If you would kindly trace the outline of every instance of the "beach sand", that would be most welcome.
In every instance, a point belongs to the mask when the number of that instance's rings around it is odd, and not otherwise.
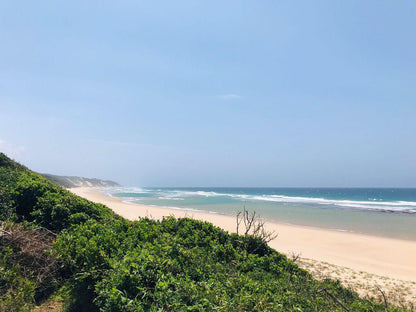
[[[309,227],[276,223],[266,222],[267,231],[274,231],[278,236],[268,244],[276,250],[285,254],[289,257],[300,256],[297,264],[307,269],[317,278],[329,277],[338,279],[363,295],[374,295],[381,294],[378,288],[382,289],[394,302],[408,305],[412,303],[416,304],[416,241],[410,241]],[[141,217],[160,219],[165,216],[188,217],[210,222],[230,232],[236,232],[236,217],[199,212],[126,203],[120,199],[106,196],[97,189],[80,187],[69,189],[74,193],[89,200],[106,205],[116,213],[130,220],[135,220]]]

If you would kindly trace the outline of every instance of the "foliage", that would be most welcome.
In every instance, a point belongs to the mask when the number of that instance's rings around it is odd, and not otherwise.
[[[41,178],[40,175],[28,171],[21,173],[12,193],[12,198],[14,202],[17,216],[20,221],[26,220],[31,221],[33,220],[33,216],[31,215],[39,199],[43,197],[47,192],[61,192],[54,185]]]
[[[10,220],[14,219],[15,215],[15,209],[14,209],[12,201],[11,201],[9,193],[5,187],[0,187],[0,221],[9,220]]]
[[[110,210],[102,205],[93,203],[79,197],[51,183],[39,175],[8,159],[4,154],[0,154],[0,221],[4,221],[0,225],[0,253],[3,257],[0,267],[0,311],[17,311],[29,309],[35,302],[39,302],[47,298],[59,285],[61,279],[58,275],[55,258],[48,253],[52,248],[52,243],[55,239],[55,235],[50,230],[57,232],[74,224],[79,224],[91,219],[101,222],[116,218]],[[19,225],[15,225],[9,221],[17,221]]]
[[[49,174],[40,174],[45,178],[53,183],[65,188],[79,187],[82,186],[105,187],[110,187],[121,186],[117,182],[106,180],[102,180],[94,178],[87,178],[75,176],[61,176]]]
[[[267,247],[263,249],[251,248],[246,249],[246,239],[251,239],[252,244],[262,244],[261,240],[248,236],[231,235],[209,223],[188,219],[175,219],[171,217],[158,221],[143,219],[133,222],[118,220],[110,226],[91,221],[64,230],[58,238],[55,245],[57,255],[68,271],[71,281],[74,306],[88,306],[88,310],[115,311],[211,311],[215,310],[226,311],[342,311],[341,303],[353,311],[384,311],[384,307],[371,301],[360,299],[356,293],[344,288],[337,282],[329,280],[322,282],[315,281],[307,272],[299,268],[283,255]]]
[[[0,168],[5,168],[13,170],[22,171],[22,170],[24,171],[28,169],[24,166],[18,163],[7,157],[4,153],[0,153]]]
[[[44,227],[57,232],[74,224],[78,224],[92,218],[98,221],[102,221],[109,220],[116,217],[111,210],[100,204],[93,203],[77,196],[59,187],[48,181],[40,175],[30,171],[19,172],[13,178],[13,183],[7,186],[7,193],[9,197],[4,205],[8,207],[6,210],[8,215],[14,213],[19,222],[26,221],[33,222]],[[3,190],[6,190],[6,186],[1,187],[4,182],[0,182],[0,195]],[[2,220],[7,219],[2,213]],[[3,201],[0,201],[1,206]]]
[[[19,176],[19,172],[14,169],[9,169],[4,167],[0,167],[0,221],[8,220],[12,220],[16,217],[14,203],[11,196],[13,188],[17,181]],[[4,154],[0,154],[0,158]]]
[[[82,198],[75,196],[68,192],[56,192],[47,191],[43,195],[36,203],[31,214],[35,222],[54,231],[58,232],[65,228],[67,228],[74,224],[78,224],[86,221],[91,218],[98,221],[103,221],[107,219],[111,219],[113,215],[109,209],[100,204],[93,203]]]

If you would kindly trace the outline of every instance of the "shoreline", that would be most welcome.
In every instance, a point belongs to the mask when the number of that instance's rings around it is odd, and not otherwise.
[[[333,227],[328,227],[316,225],[310,225],[293,223],[288,221],[278,221],[274,219],[271,219],[266,222],[268,223],[293,227],[299,227],[314,230],[320,230],[332,232],[347,233],[360,235],[373,237],[378,238],[383,238],[395,240],[402,241],[416,242],[416,238],[409,238],[389,236],[390,235],[379,233],[371,233],[363,232],[352,230]],[[90,187],[95,189],[106,197],[120,199],[123,204],[133,205],[144,206],[148,208],[158,208],[167,210],[182,211],[190,213],[197,213],[222,216],[228,217],[235,218],[235,215],[233,215],[221,212],[212,211],[193,208],[188,208],[169,206],[161,206],[150,204],[144,204],[132,202],[128,200],[124,200],[118,197],[114,197],[109,194],[103,193],[97,187]],[[260,218],[265,220],[268,218],[263,218],[260,214],[259,216]]]
[[[286,188],[261,189],[257,191],[253,188],[238,188],[234,191],[230,188],[152,188],[122,187],[120,188],[100,188],[101,192],[110,197],[114,196],[120,198],[127,203],[138,204],[167,208],[216,213],[222,215],[234,216],[245,207],[251,212],[255,211],[263,218],[273,223],[292,225],[344,232],[411,241],[416,241],[416,197],[407,197],[407,193],[400,193],[395,189],[371,192],[367,189],[360,188],[358,193],[349,193],[340,188],[335,188],[336,191],[330,192],[323,191],[319,188],[308,188],[307,192],[301,191],[296,188]],[[414,211],[414,213],[408,213],[407,209]],[[413,189],[411,194],[416,195]],[[366,202],[364,195],[368,197]]]
[[[300,257],[351,269],[357,272],[365,272],[383,277],[416,283],[416,241],[391,238],[358,233],[341,231],[282,223],[266,221],[266,229],[279,235],[269,243],[270,247],[289,256],[294,255],[300,255]],[[128,203],[119,198],[107,196],[96,188],[84,187],[68,189],[74,193],[91,201],[104,204],[121,216],[133,221],[141,217],[148,217],[158,219],[171,215],[177,218],[187,217],[210,222],[229,232],[235,232],[236,226],[235,217],[221,214],[190,210],[186,210],[138,204]]]

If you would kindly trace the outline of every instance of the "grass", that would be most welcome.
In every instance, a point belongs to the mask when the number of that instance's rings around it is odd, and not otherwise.
[[[384,298],[381,292],[383,292],[389,304],[407,309],[412,311],[416,311],[416,282],[396,279],[369,273],[361,271],[357,271],[346,267],[339,266],[325,262],[309,259],[299,257],[296,262],[300,267],[306,269],[316,280],[324,280],[328,278],[340,281],[342,285],[356,292],[363,298],[373,298],[378,302],[384,304]]]

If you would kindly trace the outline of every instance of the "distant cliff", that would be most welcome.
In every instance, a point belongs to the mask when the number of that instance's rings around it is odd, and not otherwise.
[[[58,185],[66,188],[77,187],[106,187],[121,186],[116,182],[108,180],[102,180],[94,178],[87,178],[75,176],[63,176],[48,174],[40,174],[44,177],[50,181]]]

